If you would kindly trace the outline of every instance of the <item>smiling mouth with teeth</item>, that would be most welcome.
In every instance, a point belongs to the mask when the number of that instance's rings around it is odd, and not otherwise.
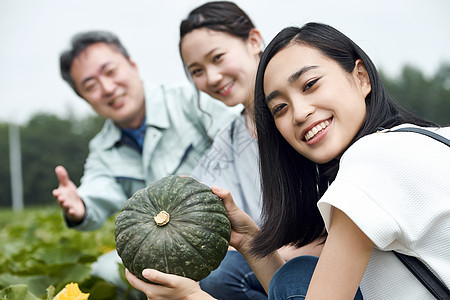
[[[121,97],[117,97],[110,102],[109,105],[113,106],[115,104],[120,101],[123,97],[124,96],[119,96]]]
[[[329,119],[318,124],[308,131],[306,133],[304,137],[304,140],[307,141],[311,140],[313,138],[318,134],[324,130],[330,123]]]
[[[223,96],[227,94],[228,94],[229,90],[229,89],[234,83],[234,81],[232,81],[229,83],[221,89],[217,91],[217,92]]]

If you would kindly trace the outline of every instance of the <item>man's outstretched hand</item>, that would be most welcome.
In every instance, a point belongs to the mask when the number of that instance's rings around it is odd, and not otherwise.
[[[53,190],[52,193],[61,207],[66,217],[69,221],[77,223],[82,221],[84,218],[86,213],[86,209],[82,200],[78,194],[76,185],[70,180],[68,173],[63,166],[58,166],[54,169],[59,182],[58,188]]]

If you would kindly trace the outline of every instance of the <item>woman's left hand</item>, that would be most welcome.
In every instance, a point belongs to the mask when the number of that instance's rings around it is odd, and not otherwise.
[[[127,279],[133,287],[145,293],[148,299],[215,299],[201,290],[199,284],[191,279],[171,274],[163,273],[153,269],[145,269],[141,274],[148,280],[157,284],[146,283],[135,276],[127,270],[125,275]]]
[[[212,192],[222,199],[224,205],[227,211],[228,217],[231,223],[231,236],[229,244],[241,253],[246,259],[249,254],[252,247],[251,243],[254,237],[259,233],[259,229],[252,218],[237,206],[234,201],[229,191],[228,190],[212,185]]]

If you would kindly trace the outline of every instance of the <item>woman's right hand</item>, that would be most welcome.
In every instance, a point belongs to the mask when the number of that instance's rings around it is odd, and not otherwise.
[[[235,203],[229,191],[225,189],[216,186],[212,186],[212,190],[216,195],[222,199],[228,214],[228,217],[231,223],[231,227],[232,231],[231,234],[230,245],[240,252],[245,256],[244,253],[248,253],[251,247],[251,242],[253,239],[260,231],[258,227],[251,217],[239,208]]]
[[[183,277],[171,274],[167,274],[156,270],[148,269],[143,270],[142,275],[147,279],[155,284],[144,282],[131,273],[127,268],[125,274],[125,275],[130,284],[135,288],[141,291],[146,295],[148,300],[167,300],[171,299],[176,300],[189,300],[193,299],[197,300],[204,299],[215,299],[201,289],[198,283],[188,278]]]

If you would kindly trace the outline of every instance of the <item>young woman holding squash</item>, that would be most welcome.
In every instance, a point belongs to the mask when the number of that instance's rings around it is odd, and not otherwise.
[[[229,192],[214,186],[213,191],[224,201],[232,226],[231,244],[245,257],[272,299],[365,299],[431,299],[431,294],[426,289],[393,254],[392,250],[419,258],[448,286],[450,282],[450,203],[447,198],[450,193],[450,158],[448,147],[423,135],[412,132],[395,132],[396,129],[408,127],[421,128],[450,138],[450,127],[442,127],[414,116],[401,108],[390,99],[371,60],[354,42],[337,30],[324,24],[310,23],[300,28],[290,27],[279,33],[269,45],[262,56],[257,75],[255,90],[255,115],[261,161],[264,222],[260,229],[241,209],[235,205]],[[152,270],[145,270],[142,275],[160,286],[146,284],[127,275],[131,284],[146,293],[149,299],[161,299],[169,295],[174,299],[211,299],[193,281]],[[323,235],[324,227],[328,233],[324,248],[319,259],[304,255],[285,262],[276,250],[286,244],[305,245]]]
[[[236,197],[235,202],[250,215],[255,221],[259,222],[261,207],[259,177],[250,176],[258,165],[258,155],[255,126],[251,117],[254,80],[261,52],[262,40],[260,32],[256,29],[248,15],[233,2],[207,2],[191,11],[186,19],[181,22],[179,49],[186,73],[197,89],[205,93],[229,106],[243,105],[244,109],[239,117],[221,131],[206,154],[201,159],[191,176],[210,186],[214,184],[228,188]],[[219,299],[267,299],[267,295],[248,264],[239,252],[230,249],[219,267],[199,283],[202,290]]]

